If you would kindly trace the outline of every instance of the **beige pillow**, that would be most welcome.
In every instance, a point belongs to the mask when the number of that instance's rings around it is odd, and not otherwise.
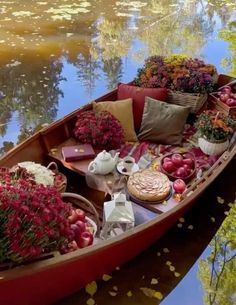
[[[124,130],[125,138],[126,141],[135,142],[137,141],[137,138],[134,127],[132,103],[132,99],[130,97],[129,99],[114,101],[108,101],[96,102],[98,103],[93,102],[93,109],[95,112],[106,111],[110,112],[111,114],[119,120]]]
[[[144,141],[148,141],[157,142],[162,144],[166,144],[175,145],[180,144],[182,140],[184,126],[187,118],[190,111],[190,108],[159,101],[146,96],[140,132],[138,136],[139,140]]]

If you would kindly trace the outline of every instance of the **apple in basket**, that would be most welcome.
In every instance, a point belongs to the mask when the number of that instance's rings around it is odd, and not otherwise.
[[[72,213],[68,218],[68,219],[70,223],[74,223],[79,220],[83,221],[84,223],[85,221],[85,212],[81,209],[76,209],[74,210],[73,208]]]
[[[186,180],[190,179],[194,173],[195,169],[195,159],[193,154],[189,153],[182,154],[180,153],[171,153],[165,156],[164,156],[162,160],[161,161],[161,170],[169,176],[169,178],[173,180],[179,178]]]

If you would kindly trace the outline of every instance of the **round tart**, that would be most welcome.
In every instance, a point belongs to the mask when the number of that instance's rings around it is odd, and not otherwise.
[[[127,188],[130,195],[140,200],[150,202],[155,202],[164,200],[170,193],[171,189],[170,179],[164,174],[160,172],[148,169],[145,170],[134,173],[129,177],[127,184]]]

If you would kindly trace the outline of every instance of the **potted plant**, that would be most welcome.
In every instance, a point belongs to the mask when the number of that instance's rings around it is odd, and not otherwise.
[[[219,155],[228,148],[230,138],[234,132],[236,128],[236,121],[230,117],[221,112],[212,110],[206,110],[201,113],[197,120],[196,124],[199,134],[198,142],[199,146],[203,152],[209,155]]]

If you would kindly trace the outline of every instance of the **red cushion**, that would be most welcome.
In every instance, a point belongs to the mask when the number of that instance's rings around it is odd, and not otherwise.
[[[128,98],[132,98],[133,100],[133,109],[134,123],[136,131],[140,129],[144,107],[145,99],[146,96],[162,101],[166,101],[168,96],[168,92],[166,88],[143,88],[136,86],[124,84],[119,84],[118,87],[118,91],[117,96],[118,100],[120,100]]]

